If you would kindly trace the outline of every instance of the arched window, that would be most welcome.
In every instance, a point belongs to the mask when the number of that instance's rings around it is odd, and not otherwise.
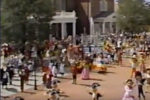
[[[107,11],[108,9],[108,4],[107,0],[100,0],[100,11]]]

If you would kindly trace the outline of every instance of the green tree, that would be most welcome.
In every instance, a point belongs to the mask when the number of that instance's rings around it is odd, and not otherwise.
[[[2,27],[2,38],[8,41],[20,41],[24,42],[27,40],[32,40],[38,38],[41,40],[47,37],[49,33],[49,27],[48,23],[51,19],[51,17],[53,14],[52,0],[10,0],[3,0],[2,3],[2,14],[1,18],[2,22],[1,21]],[[38,37],[35,36],[38,31]]]
[[[118,25],[121,30],[127,32],[133,33],[137,33],[145,31],[147,31],[147,29],[148,28],[144,27],[150,23],[147,23],[147,22],[149,18],[150,13],[149,12],[149,8],[146,7],[144,3],[144,0],[120,0],[119,5],[118,15],[117,20]]]

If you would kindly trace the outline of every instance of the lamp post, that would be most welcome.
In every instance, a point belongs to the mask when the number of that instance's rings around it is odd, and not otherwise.
[[[37,90],[37,81],[36,77],[37,73],[36,75],[37,70],[36,72],[37,68],[37,51],[36,46],[33,46],[31,50],[32,53],[31,56],[34,62],[34,66],[33,64],[34,70],[34,90]]]
[[[37,65],[36,67],[37,63],[36,65],[37,61],[36,63],[36,58],[34,58],[34,90],[37,90],[37,84],[36,75]]]
[[[36,42],[33,47],[31,49],[31,56],[34,62],[34,66],[33,64],[34,70],[34,90],[37,90],[37,81],[36,77],[37,77],[36,73],[37,67],[37,47]],[[27,19],[36,21],[37,22],[33,15],[31,15],[27,17]],[[37,37],[37,29],[36,31],[36,39]]]

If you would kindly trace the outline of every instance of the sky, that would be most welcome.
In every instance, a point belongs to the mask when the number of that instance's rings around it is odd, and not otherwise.
[[[150,2],[150,0],[145,0],[149,2]]]
[[[150,0],[146,0],[144,1],[150,2]],[[118,0],[116,0],[116,1],[117,1]]]

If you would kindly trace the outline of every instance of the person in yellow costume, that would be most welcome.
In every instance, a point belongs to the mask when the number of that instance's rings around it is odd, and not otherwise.
[[[135,75],[136,69],[136,68],[138,65],[137,55],[138,54],[134,53],[131,59],[131,67],[132,69],[131,74],[131,78]]]
[[[105,50],[110,53],[111,51],[112,53],[112,48],[113,50],[111,43],[108,41],[107,40],[104,44],[104,50]]]
[[[140,55],[139,61],[140,71],[144,73],[145,73],[146,68],[145,65],[145,56],[142,52]]]

